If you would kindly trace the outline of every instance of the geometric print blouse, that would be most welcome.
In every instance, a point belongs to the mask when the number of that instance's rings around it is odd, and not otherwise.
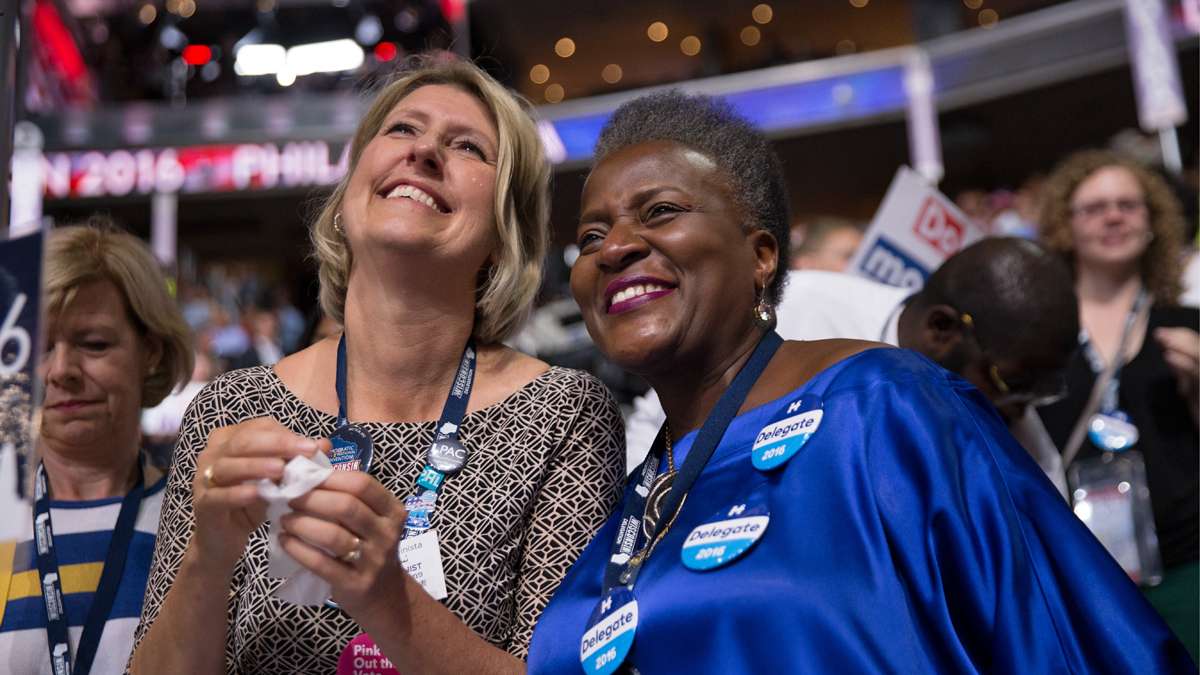
[[[553,367],[502,401],[464,416],[458,440],[471,451],[466,467],[442,486],[433,518],[438,532],[448,595],[442,602],[482,638],[524,660],[534,624],[572,563],[607,517],[619,497],[625,474],[623,421],[608,389],[595,377],[580,371]],[[159,610],[185,555],[193,526],[192,489],[197,457],[213,429],[268,415],[298,434],[327,437],[334,429],[336,419],[301,402],[268,366],[228,372],[203,388],[186,413],[169,476],[141,620],[134,639],[140,641]],[[229,596],[225,670],[230,673],[334,674],[341,651],[361,630],[349,616],[335,608],[290,605],[271,596],[283,581],[268,576],[267,524],[254,531],[235,569]],[[401,499],[412,493],[434,433],[436,421],[401,423],[363,423],[373,438],[372,476]]]

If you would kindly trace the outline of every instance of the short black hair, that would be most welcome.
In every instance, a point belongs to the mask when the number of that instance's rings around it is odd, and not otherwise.
[[[976,334],[982,346],[996,358],[1028,361],[1031,356],[1042,362],[1055,362],[1064,365],[1078,345],[1079,312],[1072,274],[1061,258],[1034,242],[1014,237],[993,237],[974,243],[951,257],[932,274],[915,301],[925,305],[944,303],[973,316]]]
[[[775,277],[766,290],[766,300],[776,305],[781,297],[789,256],[789,200],[781,162],[765,136],[739,115],[724,100],[702,95],[691,95],[672,89],[642,96],[620,106],[602,130],[595,152],[595,161],[626,147],[654,141],[669,141],[679,143],[704,154],[719,166],[728,179],[731,194],[747,220],[747,228],[765,230],[774,236],[779,246]]]

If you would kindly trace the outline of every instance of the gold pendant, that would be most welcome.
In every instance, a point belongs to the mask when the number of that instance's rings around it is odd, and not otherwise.
[[[662,514],[662,510],[666,497],[670,494],[677,471],[671,470],[656,477],[647,498],[646,510],[643,516],[643,534],[649,539],[656,528]]]

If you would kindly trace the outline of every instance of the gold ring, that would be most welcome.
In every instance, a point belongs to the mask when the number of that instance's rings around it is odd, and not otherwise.
[[[353,549],[339,558],[342,561],[348,564],[353,564],[362,558],[362,540],[355,536],[355,543]]]
[[[209,465],[203,470],[202,475],[205,487],[210,488],[214,487],[214,469],[213,465]]]

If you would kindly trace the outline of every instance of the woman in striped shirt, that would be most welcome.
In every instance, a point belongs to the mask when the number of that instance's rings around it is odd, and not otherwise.
[[[45,285],[49,324],[43,369],[45,397],[35,471],[34,502],[14,516],[24,523],[25,533],[19,542],[0,545],[0,671],[12,675],[121,672],[127,661],[139,615],[158,526],[165,476],[141,451],[139,421],[142,408],[155,405],[190,374],[193,359],[188,331],[151,253],[141,241],[103,222],[53,231],[48,243]]]

